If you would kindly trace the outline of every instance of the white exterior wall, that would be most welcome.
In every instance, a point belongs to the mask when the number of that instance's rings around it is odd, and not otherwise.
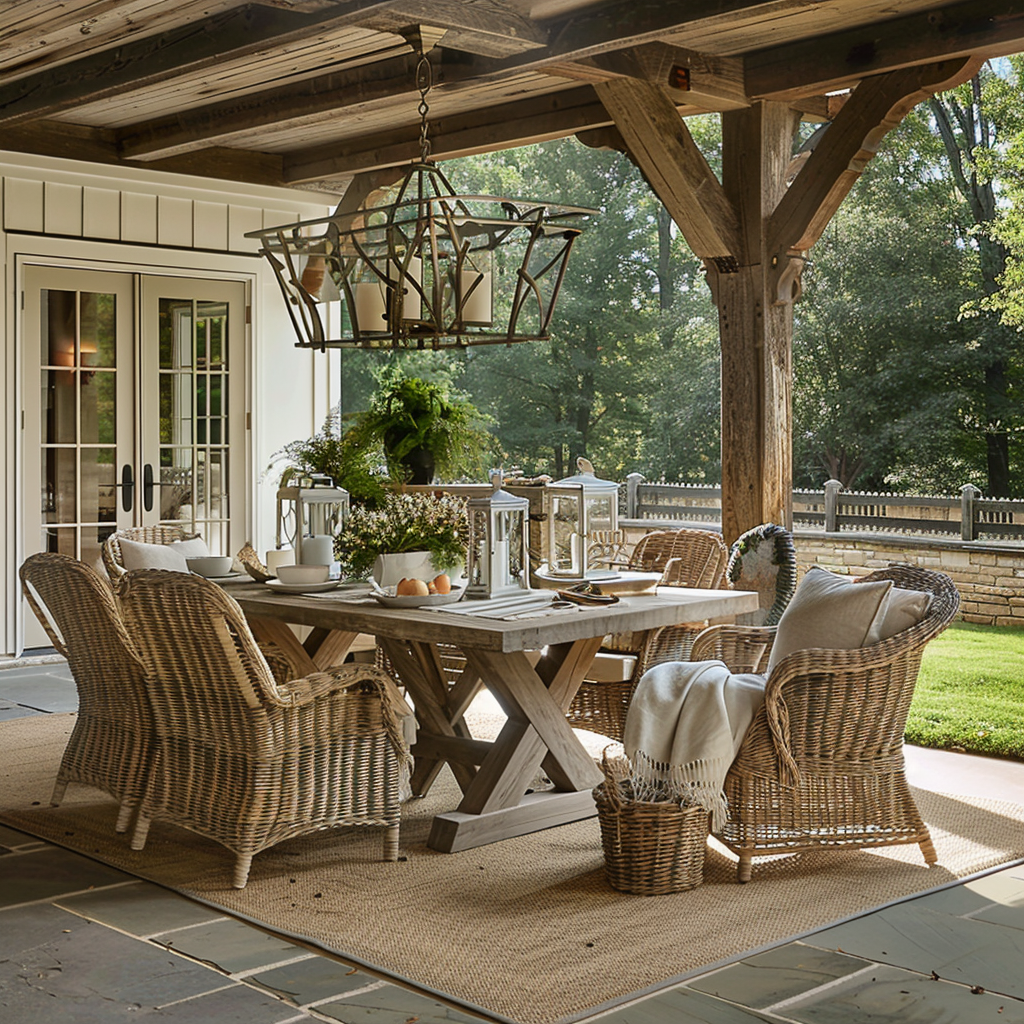
[[[263,475],[273,454],[285,443],[318,430],[335,396],[327,356],[294,348],[294,333],[272,271],[256,251],[259,243],[243,235],[253,229],[319,216],[334,207],[336,196],[103,166],[0,152],[0,256],[4,263],[0,304],[0,323],[4,324],[3,386],[0,390],[0,470],[6,483],[0,561],[4,586],[0,590],[0,659],[19,652],[21,604],[16,573],[23,556],[21,515],[24,499],[21,460],[21,352],[20,319],[21,269],[25,262],[169,275],[242,279],[249,281],[252,310],[248,342],[246,407],[251,414],[246,532],[259,552],[271,547],[274,539],[276,478]]]

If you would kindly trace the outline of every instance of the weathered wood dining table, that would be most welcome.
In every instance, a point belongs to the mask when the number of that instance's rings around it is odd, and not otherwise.
[[[528,617],[496,618],[466,612],[467,602],[435,608],[388,608],[376,603],[366,590],[341,589],[321,594],[282,593],[257,584],[231,587],[257,638],[284,646],[294,660],[313,672],[340,661],[358,634],[374,634],[411,699],[418,722],[413,789],[418,796],[424,794],[447,762],[464,795],[457,808],[435,817],[428,843],[435,850],[454,852],[595,815],[592,789],[604,776],[573,731],[564,715],[606,635],[709,619],[722,621],[758,608],[756,592],[667,587],[650,594],[626,597],[611,605],[554,609]],[[508,717],[495,741],[473,738],[463,716],[482,685],[488,687]],[[456,646],[465,657],[466,667],[456,683],[450,685],[441,660],[444,650]],[[531,785],[542,770],[552,788],[534,791]],[[313,627],[302,644],[289,623]]]

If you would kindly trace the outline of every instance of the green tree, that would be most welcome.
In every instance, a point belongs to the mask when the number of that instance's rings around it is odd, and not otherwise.
[[[1006,168],[1004,139],[1021,131],[1020,85],[1014,64],[1000,61],[1001,74],[987,65],[968,84],[932,99],[928,106],[945,148],[951,179],[964,201],[965,225],[977,258],[975,273],[982,297],[966,306],[972,317],[979,390],[973,414],[985,437],[988,494],[1005,497],[1016,493],[1011,471],[1010,437],[1020,419],[1013,393],[1014,378],[1019,377],[1015,354],[1019,346],[1015,328],[998,315],[998,298],[1008,258],[1007,246],[994,231],[999,214],[998,197]]]
[[[575,457],[586,454],[605,476],[625,472],[642,435],[646,412],[637,379],[645,350],[656,344],[657,315],[655,249],[658,227],[657,203],[633,165],[622,154],[590,150],[571,139],[457,162],[447,168],[457,188],[517,196],[536,196],[598,208],[600,212],[576,242],[552,323],[551,341],[474,350],[466,354],[463,387],[497,420],[494,428],[510,461],[530,472],[547,472],[558,477],[574,472]]]
[[[812,264],[805,276],[805,297],[795,309],[794,475],[798,485],[816,486],[831,476],[851,487],[946,493],[967,482],[987,484],[984,350],[979,317],[963,314],[984,294],[976,227],[963,197],[950,179],[946,152],[927,106],[918,108],[887,139],[811,254]]]

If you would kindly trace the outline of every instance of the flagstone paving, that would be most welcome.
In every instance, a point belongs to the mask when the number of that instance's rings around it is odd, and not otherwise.
[[[0,825],[0,1019],[6,1024],[34,1024],[38,1021],[98,1024],[143,1016],[181,1024],[236,1021],[252,1024],[322,1021],[352,1024],[435,1024],[498,1020],[411,990],[337,958],[318,953],[164,889]],[[939,1024],[1024,1023],[1024,865],[1015,865],[805,935],[799,940],[747,955],[725,966],[589,1019],[604,1024]],[[75,710],[75,691],[65,665],[51,662],[0,670],[0,719]],[[1024,803],[1024,765],[910,750],[907,758],[937,790],[954,791],[933,781],[939,772],[965,793],[977,791]]]

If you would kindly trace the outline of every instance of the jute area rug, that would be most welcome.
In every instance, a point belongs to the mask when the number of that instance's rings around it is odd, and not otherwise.
[[[114,835],[116,804],[102,793],[72,784],[61,808],[48,807],[55,771],[74,718],[49,714],[0,725],[0,821],[184,893],[460,1003],[525,1024],[544,1024],[573,1019],[673,981],[741,953],[1024,856],[1023,809],[1011,804],[947,797],[920,790],[915,794],[939,852],[939,865],[927,869],[917,846],[796,856],[757,865],[750,885],[735,884],[734,863],[725,853],[709,849],[703,885],[687,893],[647,898],[619,894],[605,882],[598,821],[593,819],[456,854],[435,853],[425,846],[431,816],[456,804],[458,788],[444,775],[425,799],[408,803],[402,826],[403,862],[381,863],[379,830],[339,829],[287,842],[256,856],[246,890],[230,888],[232,855],[216,844],[171,826],[153,824],[146,850],[133,854],[126,837]]]

